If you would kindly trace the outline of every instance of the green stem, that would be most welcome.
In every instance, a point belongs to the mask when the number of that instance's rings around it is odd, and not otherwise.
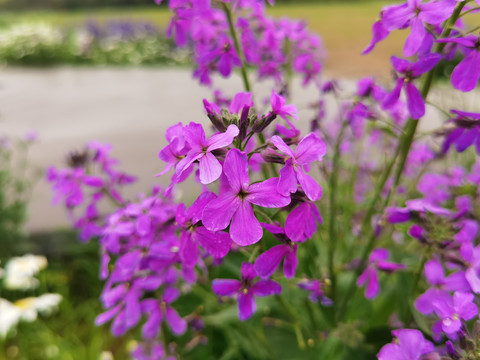
[[[332,171],[329,180],[329,227],[328,250],[328,265],[329,277],[331,281],[331,293],[330,295],[334,305],[335,303],[336,287],[335,264],[334,259],[337,239],[336,234],[336,223],[335,219],[337,212],[337,201],[336,197],[337,193],[338,176],[340,156],[340,148],[344,132],[346,128],[347,123],[345,120],[342,125],[335,144],[332,162]],[[333,317],[335,317],[335,305],[332,306]]]
[[[415,120],[410,118],[404,128],[404,132],[397,147],[394,155],[389,163],[378,184],[371,202],[370,203],[365,217],[362,223],[361,234],[368,233],[368,240],[361,257],[361,264],[357,269],[347,288],[346,296],[343,298],[339,308],[343,317],[345,312],[346,306],[356,290],[356,279],[363,269],[369,254],[373,248],[375,240],[374,228],[371,224],[372,217],[375,212],[375,206],[380,199],[383,189],[398,158],[399,159],[394,176],[394,180],[393,185],[381,205],[378,213],[383,213],[384,209],[388,206],[392,195],[398,186],[412,144],[419,120]],[[447,22],[442,33],[441,38],[448,37],[451,31],[451,27],[457,20],[465,4],[465,2],[458,3],[451,17]],[[421,95],[425,101],[430,90],[436,68],[435,67],[427,73],[421,89]],[[447,43],[437,43],[434,52],[441,53]]]
[[[282,307],[287,312],[293,323],[292,325],[294,328],[297,340],[298,345],[301,350],[303,350],[306,348],[306,344],[303,335],[301,327],[301,323],[294,310],[283,298],[283,297],[279,295],[275,296],[275,297]]]
[[[229,25],[229,29],[234,43],[235,49],[240,59],[241,63],[241,74],[244,85],[245,90],[250,93],[251,89],[250,82],[249,82],[245,63],[245,59],[244,54],[240,45],[236,31],[233,22],[233,18],[232,13],[229,7],[226,3],[222,3],[227,19]]]

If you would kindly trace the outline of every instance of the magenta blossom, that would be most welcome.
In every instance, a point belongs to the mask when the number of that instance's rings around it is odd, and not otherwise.
[[[437,40],[439,42],[455,43],[461,45],[467,50],[467,54],[463,60],[455,67],[452,73],[451,78],[452,85],[457,89],[466,92],[475,89],[478,84],[480,77],[480,50],[479,46],[480,42],[480,37],[475,35],[469,35],[465,37],[449,38]]]
[[[288,214],[285,224],[285,233],[289,239],[295,242],[303,242],[312,237],[317,229],[317,223],[323,224],[323,220],[317,207],[313,202],[307,201],[300,204]]]
[[[216,197],[212,192],[206,192],[201,194],[187,211],[184,205],[180,204],[177,210],[176,219],[177,223],[182,226],[181,239],[180,256],[184,265],[188,267],[192,267],[196,265],[199,255],[199,244],[210,254],[215,258],[222,258],[227,255],[231,247],[232,241],[228,233],[220,231],[218,232],[211,232],[201,225],[200,220],[202,212],[207,203]]]
[[[272,89],[271,100],[272,113],[283,118],[283,119],[287,120],[286,116],[290,116],[297,120],[298,120],[297,112],[298,111],[295,105],[289,104],[291,105],[286,105],[286,99],[282,96],[278,94]]]
[[[433,344],[425,339],[420,331],[415,329],[401,329],[392,331],[392,333],[396,338],[397,340],[384,346],[377,355],[378,360],[422,360],[424,355],[434,352],[435,348]]]
[[[310,200],[315,201],[321,197],[322,190],[319,184],[303,170],[305,166],[309,166],[312,161],[321,161],[326,153],[326,145],[315,133],[311,133],[300,141],[295,151],[292,151],[290,147],[280,137],[275,135],[271,138],[271,142],[276,146],[279,151],[286,155],[285,159],[286,161],[285,165],[280,171],[280,179],[277,186],[278,192],[286,196],[297,191],[297,182],[301,185],[304,192]]]
[[[309,298],[312,302],[316,302],[320,301],[323,306],[330,306],[333,304],[332,300],[324,295],[323,288],[324,284],[319,281],[321,280],[315,279],[304,279],[297,283],[298,287],[309,292]]]
[[[236,296],[238,303],[238,313],[239,319],[243,321],[246,320],[252,316],[256,309],[255,296],[267,296],[280,294],[282,290],[281,285],[271,280],[261,280],[253,282],[257,275],[254,268],[253,264],[243,263],[241,270],[241,280],[229,279],[214,279],[212,282],[212,289],[214,293],[220,296]]]
[[[292,278],[295,274],[298,263],[297,254],[297,250],[298,246],[285,236],[285,230],[280,226],[276,224],[262,224],[265,229],[271,233],[278,239],[283,242],[283,244],[274,246],[263,253],[256,259],[254,266],[258,275],[263,278],[268,278],[273,274],[284,258],[284,265],[283,267],[285,278]]]
[[[478,309],[474,302],[474,295],[470,293],[454,292],[453,298],[449,297],[442,297],[433,301],[433,305],[437,314],[441,319],[442,329],[447,335],[456,337],[454,336],[461,328],[462,324],[462,320],[469,320],[475,317],[478,313]]]
[[[227,153],[223,169],[226,181],[218,197],[210,202],[204,209],[202,217],[202,221],[205,227],[211,231],[216,231],[224,229],[230,224],[230,234],[233,241],[239,245],[244,246],[253,244],[259,241],[263,233],[262,227],[256,218],[253,211],[252,204],[263,207],[274,208],[284,207],[290,203],[290,197],[281,194],[277,192],[277,188],[278,178],[272,178],[262,182],[250,185],[247,155],[237,149],[232,149]]]
[[[404,269],[406,267],[402,264],[393,263],[386,261],[389,255],[387,249],[378,248],[373,250],[369,258],[369,263],[366,269],[360,276],[357,281],[357,286],[361,286],[366,283],[365,297],[368,299],[372,299],[378,294],[379,290],[379,284],[378,279],[377,270],[379,270],[390,273],[400,269]]]
[[[222,167],[220,163],[212,153],[212,151],[223,148],[231,144],[233,140],[239,133],[239,129],[234,125],[230,125],[227,129],[225,133],[216,133],[207,140],[202,125],[192,122],[184,128],[184,135],[187,143],[190,145],[190,149],[185,158],[180,161],[176,166],[176,172],[179,176],[190,167],[194,161],[199,161],[200,182],[203,184],[208,184],[218,179],[222,172]]]
[[[442,147],[442,152],[446,153],[452,144],[453,144],[458,152],[462,152],[472,145],[475,146],[477,153],[480,154],[480,114],[478,113],[466,112],[458,110],[452,110],[450,111],[458,116],[451,120],[457,127],[451,131],[446,135],[444,143]]]
[[[430,54],[424,56],[414,63],[394,56],[390,57],[394,68],[401,76],[397,78],[396,86],[391,93],[386,96],[382,104],[382,109],[390,109],[395,106],[395,105],[399,99],[401,90],[403,88],[406,94],[408,110],[412,119],[420,119],[425,113],[425,104],[421,94],[420,93],[413,83],[413,80],[419,77],[423,74],[429,71],[435,67],[442,57],[440,54]]]
[[[415,54],[419,51],[428,34],[424,24],[436,25],[441,23],[450,17],[454,11],[455,1],[446,0],[442,1],[431,1],[424,3],[423,0],[409,0],[404,4],[391,6],[383,12],[383,24],[386,30],[390,31],[403,28],[407,26],[411,26],[411,32],[406,41],[403,52],[405,56],[411,56]]]

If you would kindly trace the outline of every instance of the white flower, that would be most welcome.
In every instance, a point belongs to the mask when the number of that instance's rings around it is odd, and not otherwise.
[[[38,280],[33,277],[35,275],[46,267],[48,263],[46,258],[43,256],[28,254],[21,257],[15,257],[9,260],[5,268],[5,277],[4,281],[6,289],[17,290],[23,290],[35,288],[38,286]]]
[[[58,308],[59,303],[62,301],[62,296],[58,294],[54,293],[48,293],[35,298],[34,303],[34,307],[39,313],[48,315]]]
[[[8,301],[4,299],[0,298],[0,338],[4,338],[7,334],[11,328],[15,327],[19,321],[21,317],[21,310]]]

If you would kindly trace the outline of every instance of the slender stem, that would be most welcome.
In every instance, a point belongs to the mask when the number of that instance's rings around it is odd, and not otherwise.
[[[381,205],[379,212],[382,213],[389,203],[392,195],[396,191],[412,144],[419,120],[415,120],[410,118],[404,128],[404,132],[397,147],[394,155],[382,176],[377,186],[373,197],[370,203],[365,217],[362,223],[361,234],[369,233],[368,240],[361,257],[361,265],[356,269],[354,277],[351,280],[346,293],[339,307],[341,316],[345,315],[344,312],[347,304],[354,294],[356,287],[356,279],[362,270],[369,254],[373,248],[375,240],[375,236],[374,229],[371,224],[372,217],[375,212],[375,206],[380,199],[381,194],[398,158],[399,159],[394,176],[394,180],[393,185]],[[457,20],[466,3],[462,2],[457,4],[453,14],[447,22],[442,33],[441,38],[448,37],[451,31],[451,27]],[[421,90],[422,97],[425,101],[430,90],[436,68],[436,66],[426,74]],[[447,43],[437,43],[434,52],[441,53]]]
[[[423,270],[428,258],[425,252],[422,256],[420,263],[417,270],[416,271],[414,279],[412,286],[412,290],[410,294],[410,296],[415,296],[416,289],[420,280]],[[411,307],[409,307],[409,312],[405,320],[405,324],[408,326],[412,319],[413,315],[413,313]]]
[[[229,25],[229,29],[233,40],[236,52],[240,59],[241,63],[241,68],[240,68],[245,90],[250,93],[251,87],[248,78],[246,67],[244,54],[240,45],[236,31],[233,22],[233,18],[232,13],[229,7],[226,3],[222,3],[227,19]]]
[[[301,323],[295,311],[290,304],[288,304],[282,296],[278,295],[275,296],[275,297],[284,310],[287,312],[293,323],[292,325],[294,328],[297,339],[297,342],[300,349],[303,350],[306,348],[306,344],[303,335],[301,327]]]
[[[346,128],[347,122],[343,121],[342,125],[335,143],[332,164],[332,171],[329,180],[329,227],[328,250],[328,265],[329,277],[331,281],[331,297],[335,305],[336,282],[336,278],[334,269],[335,265],[334,260],[337,239],[336,232],[336,223],[335,218],[337,214],[337,201],[336,197],[337,193],[338,176],[340,156],[340,148],[344,132]],[[335,307],[332,305],[332,311],[335,317]]]

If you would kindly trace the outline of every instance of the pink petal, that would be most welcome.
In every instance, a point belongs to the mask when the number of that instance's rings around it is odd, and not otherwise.
[[[297,182],[296,175],[293,168],[291,159],[288,159],[284,167],[280,171],[280,178],[277,185],[277,190],[281,195],[288,196],[292,193],[295,193],[297,190]]]
[[[327,151],[326,144],[314,133],[310,133],[301,140],[296,149],[295,154],[296,161],[300,164],[308,164],[314,161],[321,161]]]
[[[223,171],[233,192],[238,193],[242,189],[246,190],[249,184],[248,158],[246,154],[237,149],[231,149],[227,154],[225,159]]]
[[[223,230],[228,226],[233,215],[241,205],[241,201],[235,194],[231,193],[223,193],[215,199],[209,202],[205,207],[202,214],[202,221],[204,225],[208,230],[213,231]]]
[[[214,279],[212,282],[212,289],[214,293],[220,296],[230,296],[234,295],[239,292],[242,286],[241,282],[237,280],[229,279]]]
[[[282,290],[282,289],[281,285],[274,281],[270,280],[260,280],[251,287],[250,291],[256,296],[262,296],[260,297],[280,294]]]
[[[247,201],[254,204],[262,207],[271,208],[276,208],[283,207],[289,204],[291,200],[290,196],[286,196],[281,194],[277,191],[277,185],[280,178],[271,178],[267,180],[260,183],[256,183],[251,185],[248,189],[248,194],[245,199]]]
[[[179,335],[183,334],[186,330],[187,328],[187,324],[185,320],[179,316],[177,312],[172,308],[171,307],[167,307],[166,312],[166,319],[169,325],[169,326],[174,334]]]
[[[452,73],[451,80],[452,84],[455,88],[464,92],[469,92],[477,87],[480,76],[480,51],[473,50],[456,66]]]
[[[229,234],[225,232],[211,232],[203,227],[197,227],[194,234],[196,240],[203,246],[205,250],[215,258],[222,258],[227,255],[231,247],[232,240]]]
[[[237,299],[238,303],[238,315],[240,320],[244,321],[251,317],[255,311],[256,310],[256,306],[255,299],[252,293],[250,291],[246,294],[243,293],[243,292],[239,294]]]
[[[263,230],[260,224],[254,215],[253,209],[249,202],[243,201],[236,211],[233,216],[232,221],[230,228],[230,235],[233,241],[237,244],[241,246],[247,246],[255,243],[259,241],[263,234]]]
[[[423,22],[417,17],[412,21],[411,28],[411,32],[406,41],[403,51],[404,56],[411,56],[417,53],[418,50],[422,44],[424,39],[426,35],[426,31],[424,27]]]
[[[207,142],[204,130],[202,125],[197,123],[192,122],[183,128],[183,132],[185,139],[193,150],[201,151],[204,146],[206,148]]]
[[[276,135],[274,135],[270,140],[272,144],[274,144],[276,148],[286,155],[293,158],[294,156],[294,154],[291,148],[284,142],[282,138]]]
[[[271,276],[275,271],[280,264],[283,258],[290,250],[289,245],[278,245],[271,248],[260,255],[256,260],[254,265],[257,273],[259,277],[267,278]]]
[[[234,138],[239,134],[239,130],[237,126],[235,125],[230,125],[224,133],[221,133],[213,135],[207,142],[208,148],[207,150],[210,151],[221,148],[225,147],[231,144]]]
[[[299,167],[297,170],[297,179],[306,195],[311,201],[315,201],[319,200],[322,194],[322,190],[320,186],[311,176],[307,174]]]
[[[209,184],[218,179],[222,172],[222,166],[213,154],[207,151],[204,156],[200,158],[199,169],[199,176],[201,184]]]
[[[292,250],[285,256],[284,261],[284,274],[286,278],[293,278],[295,275],[298,264],[297,251],[298,245],[294,245]]]
[[[406,83],[405,88],[407,99],[407,106],[412,119],[418,119],[422,117],[425,113],[425,104],[421,95],[418,89],[411,83]]]

